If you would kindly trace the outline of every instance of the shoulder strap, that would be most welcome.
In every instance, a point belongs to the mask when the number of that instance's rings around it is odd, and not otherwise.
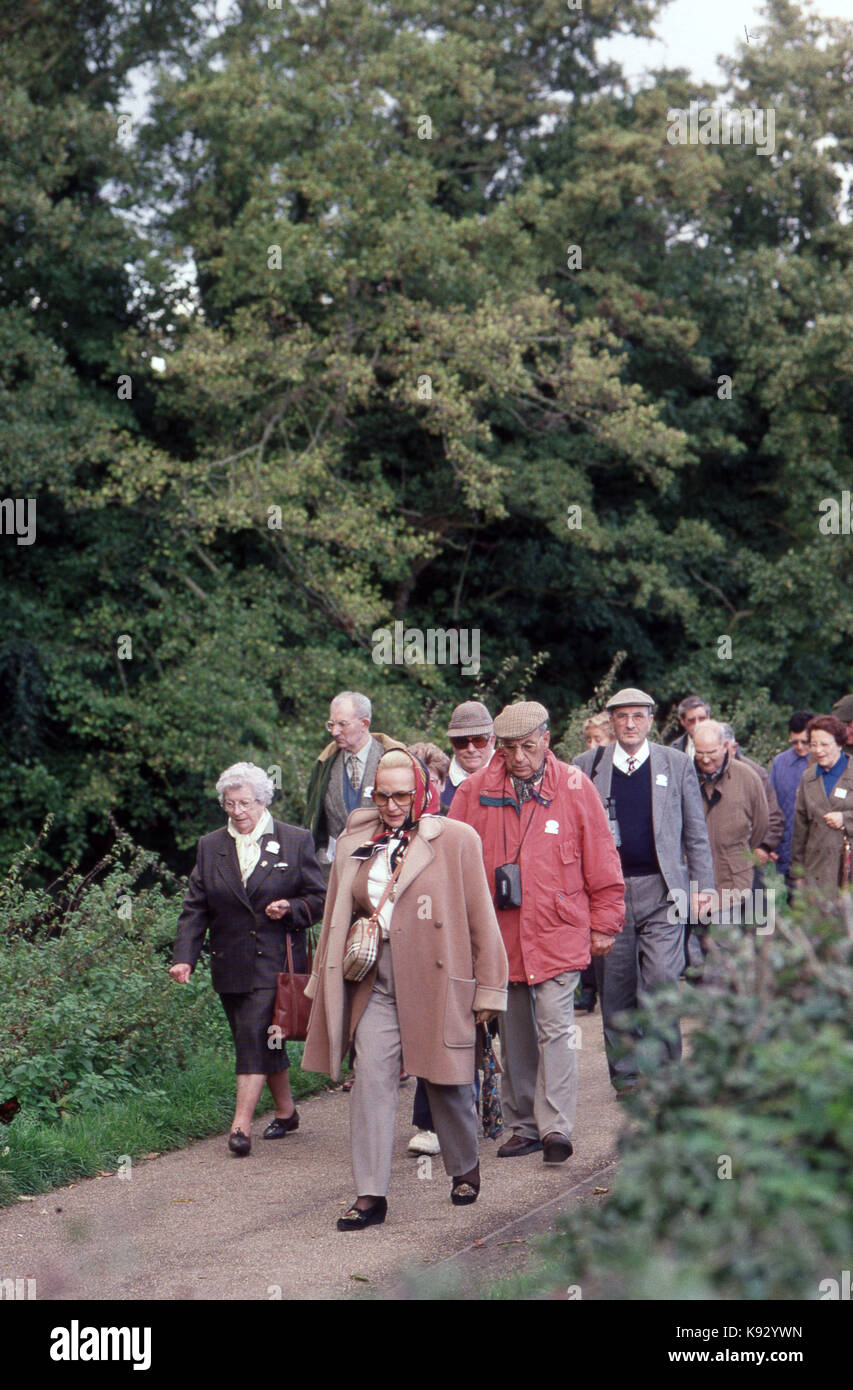
[[[595,753],[590,773],[590,780],[594,781],[597,775],[598,765],[602,758],[605,750],[605,745],[599,745]]]

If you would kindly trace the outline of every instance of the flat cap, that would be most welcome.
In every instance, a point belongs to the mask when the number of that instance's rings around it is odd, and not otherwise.
[[[832,707],[832,714],[837,718],[845,722],[853,721],[853,693],[842,696]]]
[[[486,706],[479,701],[466,701],[456,706],[453,711],[447,733],[448,737],[463,736],[490,735],[493,729],[493,723],[492,718]]]
[[[505,706],[496,717],[494,721],[494,732],[500,738],[523,738],[535,730],[550,717],[547,710],[541,703],[526,701]]]
[[[643,691],[636,688],[624,688],[612,696],[606,703],[605,709],[613,709],[621,706],[636,705],[655,706],[655,700]]]

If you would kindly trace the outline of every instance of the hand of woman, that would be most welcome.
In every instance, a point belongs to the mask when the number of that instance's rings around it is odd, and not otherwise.
[[[843,813],[834,811],[824,814],[823,818],[826,825],[831,828],[838,830],[843,829]]]
[[[170,967],[169,972],[170,976],[178,983],[188,983],[191,975],[191,966],[187,963],[176,963]]]
[[[496,1016],[495,1011],[484,1009],[485,1010],[480,1010],[475,1013],[475,1021],[477,1025],[486,1023]]]
[[[268,904],[265,910],[267,915],[274,920],[282,919],[290,910],[290,904],[289,900],[281,899]]]

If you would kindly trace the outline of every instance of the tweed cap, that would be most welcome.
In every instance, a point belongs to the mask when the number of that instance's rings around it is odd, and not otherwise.
[[[478,701],[466,701],[456,706],[453,711],[447,733],[448,737],[457,737],[483,735],[490,735],[493,730],[493,723],[492,718],[486,706]]]
[[[525,701],[505,706],[496,717],[494,723],[495,734],[500,738],[518,739],[526,737],[549,719],[548,710],[538,702]]]
[[[837,718],[845,722],[853,721],[853,693],[842,696],[832,707],[832,714]]]
[[[634,705],[655,706],[655,700],[643,691],[636,688],[624,688],[612,696],[606,703],[605,709],[612,709],[622,706]]]

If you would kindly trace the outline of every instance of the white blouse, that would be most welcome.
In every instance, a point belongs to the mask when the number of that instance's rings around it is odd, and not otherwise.
[[[401,840],[400,835],[394,835],[389,842],[374,854],[370,862],[367,889],[369,900],[375,910],[392,875],[391,857]],[[394,906],[389,894],[379,914],[382,936],[383,940],[387,940],[390,933],[390,924]]]

